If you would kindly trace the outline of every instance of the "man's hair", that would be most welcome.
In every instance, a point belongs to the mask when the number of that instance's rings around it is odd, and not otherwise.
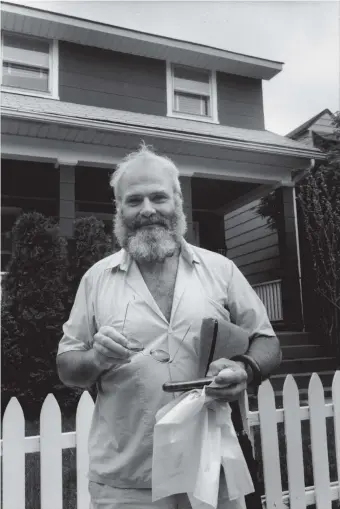
[[[132,164],[133,166],[135,163],[144,161],[147,162],[157,163],[159,169],[166,169],[171,177],[173,182],[173,189],[175,194],[179,195],[180,199],[182,199],[182,195],[179,177],[179,170],[171,160],[171,159],[165,156],[161,156],[156,154],[151,147],[147,146],[143,141],[138,150],[127,155],[118,165],[110,180],[110,184],[113,188],[117,202],[121,201],[119,186],[121,179]],[[143,165],[139,166],[143,168]]]

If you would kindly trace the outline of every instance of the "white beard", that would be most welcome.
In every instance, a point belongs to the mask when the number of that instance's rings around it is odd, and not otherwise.
[[[155,225],[151,228],[143,228],[136,231],[133,235],[129,236],[127,243],[126,248],[130,255],[138,262],[163,262],[166,257],[170,257],[175,253],[178,243],[172,234],[162,226]]]
[[[120,246],[126,249],[133,259],[140,263],[144,262],[162,262],[168,257],[173,256],[181,241],[187,229],[187,225],[185,215],[182,209],[181,203],[176,203],[174,215],[171,219],[166,218],[166,222],[169,223],[168,227],[156,224],[151,227],[138,228],[135,231],[127,226],[121,212],[117,212],[114,219],[114,232]]]

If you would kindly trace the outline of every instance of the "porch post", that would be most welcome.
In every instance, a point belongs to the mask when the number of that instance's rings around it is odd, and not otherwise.
[[[180,176],[179,180],[180,180],[183,198],[183,206],[184,212],[186,216],[187,222],[187,227],[186,240],[190,243],[195,244],[195,238],[193,228],[192,205],[191,177],[187,176]]]
[[[303,329],[303,312],[301,298],[299,258],[300,259],[299,251],[297,225],[294,187],[283,186],[277,190],[281,199],[282,211],[282,215],[278,230],[280,253],[282,272],[282,293],[283,319],[286,327],[298,331]]]
[[[77,165],[77,161],[58,161],[60,176],[60,181],[59,188],[60,192],[59,197],[59,215],[60,231],[61,235],[69,238],[73,236],[73,223],[75,219],[75,166]]]

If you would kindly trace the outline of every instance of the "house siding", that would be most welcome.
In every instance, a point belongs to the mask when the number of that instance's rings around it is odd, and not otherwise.
[[[228,258],[234,261],[243,274],[245,275],[251,284],[255,284],[277,279],[281,278],[280,262],[279,241],[277,231],[274,231],[268,227],[267,221],[257,214],[256,207],[260,201],[256,200],[226,215],[224,219],[225,225],[225,236]]]
[[[116,52],[108,50],[60,41],[59,46],[59,92],[60,100],[74,103],[163,116],[167,115],[166,72],[166,65],[165,61]],[[261,80],[249,78],[218,72],[217,77],[218,114],[220,124],[249,129],[264,129],[262,86]]]
[[[60,100],[80,104],[157,115],[166,115],[166,67],[164,61],[142,57],[60,41],[59,46],[59,92]]]
[[[249,78],[218,72],[217,77],[218,112],[220,124],[249,129],[264,129],[264,117],[263,104],[262,81],[258,79]]]
[[[334,126],[332,122],[332,118],[330,114],[326,113],[316,121],[313,124],[310,128],[310,130],[317,131],[325,132],[328,133],[332,133],[334,130]]]

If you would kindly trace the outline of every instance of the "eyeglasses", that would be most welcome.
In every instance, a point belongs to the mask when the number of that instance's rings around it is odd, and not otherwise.
[[[169,364],[173,362],[187,335],[192,325],[190,324],[183,337],[172,359],[167,351],[160,349],[155,349],[148,351],[150,352],[145,351],[144,345],[138,340],[132,338],[128,338],[128,343],[126,347],[129,350],[136,353],[141,353],[146,356],[150,356],[158,362],[163,363],[167,363]],[[124,319],[122,331],[122,335],[124,335],[125,324],[128,310],[130,303],[129,302],[126,309]]]

